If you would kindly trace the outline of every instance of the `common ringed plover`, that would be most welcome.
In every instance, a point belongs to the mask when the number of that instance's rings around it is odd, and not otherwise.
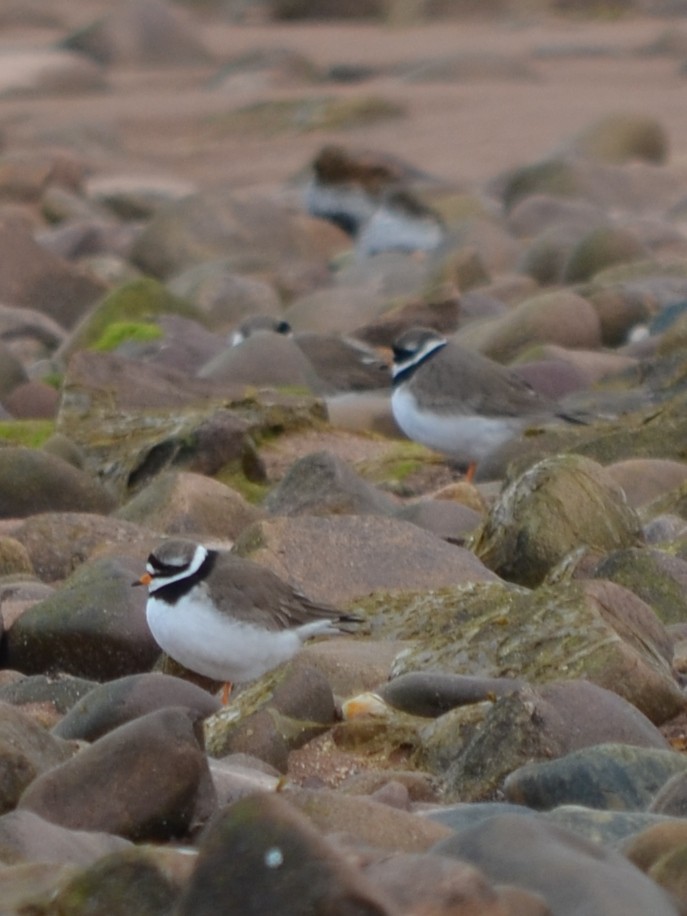
[[[389,367],[377,351],[352,337],[340,334],[303,331],[294,333],[286,320],[267,315],[254,315],[242,321],[229,337],[230,346],[239,346],[256,333],[270,332],[292,337],[315,371],[320,384],[316,386],[318,393],[328,395],[340,392],[375,390],[388,388],[391,380]]]
[[[462,466],[473,467],[489,454],[520,432],[530,423],[550,419],[556,414],[557,405],[533,389],[516,373],[481,354],[464,348],[430,328],[416,327],[406,331],[394,341],[392,409],[397,424],[408,437],[448,456]]]
[[[214,550],[188,540],[170,539],[161,543],[148,557],[145,574],[132,585],[148,585],[146,613],[148,625],[158,645],[172,658],[190,670],[225,684],[253,680],[296,655],[302,644],[310,637],[340,635],[348,624],[361,623],[360,618],[313,601],[265,567],[227,551]]]

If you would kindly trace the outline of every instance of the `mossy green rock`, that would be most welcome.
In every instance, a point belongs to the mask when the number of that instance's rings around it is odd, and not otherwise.
[[[252,481],[264,480],[264,470],[257,455],[255,441],[290,430],[316,426],[324,421],[326,414],[324,404],[314,397],[273,390],[253,391],[241,386],[228,390],[203,380],[184,377],[140,364],[133,364],[112,354],[82,351],[73,357],[66,375],[61,406],[57,422],[58,430],[79,446],[87,468],[107,484],[118,497],[126,497],[149,483],[161,471],[175,468],[197,472],[211,476],[239,472]]]
[[[155,316],[167,313],[177,314],[190,318],[199,318],[197,310],[186,301],[175,296],[156,280],[147,277],[128,282],[117,288],[104,297],[88,314],[74,331],[64,354],[66,356],[81,348],[94,347],[101,349],[111,349],[112,338],[116,339],[112,326],[121,334],[122,326],[128,327],[130,337],[134,325],[145,328]]]
[[[270,137],[285,133],[302,132],[321,130],[342,130],[373,125],[379,121],[401,117],[405,112],[403,105],[392,99],[370,94],[365,96],[340,97],[324,95],[318,97],[308,96],[299,99],[273,100],[254,102],[212,119],[211,129],[214,136],[251,135]]]
[[[633,546],[641,540],[639,518],[626,501],[624,493],[600,465],[582,456],[568,455],[545,459],[537,463],[508,486],[497,500],[475,540],[474,550],[487,567],[506,579],[527,586],[534,586],[542,582],[552,568],[572,552],[581,548],[600,554],[619,548]]]
[[[687,622],[687,565],[684,561],[658,550],[628,548],[610,553],[600,562],[595,571],[595,575],[599,578],[615,582],[632,591],[652,608],[659,618],[667,625]]]
[[[623,415],[612,421],[602,416],[594,422],[591,410],[585,417],[590,423],[558,423],[529,430],[519,439],[514,439],[485,458],[478,467],[478,479],[487,480],[503,477],[506,467],[510,476],[523,473],[544,456],[564,453],[582,455],[604,466],[629,459],[650,458],[684,461],[687,454],[687,392],[685,388],[684,360],[677,359],[671,368],[667,359],[653,368],[644,360],[636,375],[630,372],[622,379],[616,378],[617,390],[607,394],[611,412],[617,411]],[[650,511],[670,511],[670,499],[643,509],[643,516],[648,517]],[[631,390],[633,383],[640,381],[640,372],[645,378],[653,376],[650,390]],[[627,412],[623,413],[625,397],[629,406]],[[637,403],[648,405],[637,409]]]
[[[648,255],[648,250],[635,234],[621,227],[607,226],[593,229],[582,238],[573,248],[563,270],[563,282],[568,283],[578,283],[587,281],[602,270],[613,265],[645,260]]]
[[[157,864],[152,854],[144,849],[126,849],[103,857],[88,868],[81,871],[58,893],[54,903],[54,913],[66,916],[90,916],[107,913],[111,916],[130,916],[133,912],[140,916],[167,916],[173,908],[178,891],[170,879]]]
[[[34,571],[30,556],[23,544],[11,537],[5,536],[0,536],[0,576],[15,575],[33,575]]]
[[[24,612],[6,635],[5,664],[29,674],[58,670],[99,681],[150,670],[159,655],[159,650],[148,630],[144,611],[145,597],[138,594],[143,589],[131,589],[139,567],[132,561],[126,562],[106,557],[83,563],[60,589]]]
[[[680,844],[676,837],[675,845],[657,858],[650,868],[649,875],[656,883],[680,900],[684,900],[687,895],[687,844]]]
[[[649,519],[664,514],[672,514],[680,516],[682,518],[687,519],[687,481],[678,487],[658,497],[642,509],[642,517]]]
[[[44,447],[53,434],[55,425],[53,421],[42,419],[28,419],[20,420],[12,420],[0,421],[0,445],[4,446],[8,444],[25,446],[29,448]],[[59,457],[66,457],[63,455],[59,455],[57,451],[51,452]]]
[[[669,749],[637,747],[612,742],[584,748],[554,760],[527,763],[509,775],[504,786],[506,799],[542,811],[561,805],[579,805],[602,810],[646,810],[656,794],[671,777],[687,772],[687,760],[684,755]]]
[[[506,178],[503,193],[503,200],[508,211],[520,200],[530,195],[537,194],[544,194],[571,197],[578,196],[580,191],[580,183],[574,166],[562,159],[554,159],[524,166],[512,171]]]
[[[136,523],[153,530],[169,535],[208,537],[232,540],[237,537],[243,528],[262,517],[262,513],[247,503],[239,493],[227,486],[204,475],[185,472],[163,472],[157,476],[116,513],[118,518]]]
[[[204,745],[208,754],[214,757],[223,757],[231,753],[249,753],[285,772],[287,768],[289,751],[298,748],[333,725],[336,713],[331,687],[322,672],[298,657],[288,664],[280,666],[242,688],[229,705],[204,721]]]
[[[553,343],[572,348],[595,349],[600,345],[601,331],[599,318],[593,306],[585,299],[568,288],[538,294],[523,301],[493,321],[475,322],[458,335],[460,342],[467,346],[475,348],[499,362],[510,362],[527,349],[539,343]]]
[[[415,644],[398,655],[392,667],[392,677],[421,670],[471,676],[520,678],[537,684],[564,678],[585,678],[624,697],[656,724],[665,721],[682,709],[685,701],[670,668],[671,642],[659,620],[639,598],[612,583],[591,580],[557,584],[530,591],[500,583],[447,588],[430,592],[381,593],[355,604],[369,619],[373,637],[411,640]]]
[[[45,511],[81,511],[101,513],[108,513],[114,507],[114,499],[97,479],[48,453],[21,447],[0,448],[0,518],[23,517]]]
[[[659,121],[648,115],[616,113],[604,116],[581,131],[570,143],[570,150],[579,155],[602,162],[619,164],[634,160],[641,160],[657,164],[665,163],[668,155],[669,143],[667,133]]]
[[[651,258],[610,266],[596,274],[588,286],[583,287],[583,294],[592,293],[597,290],[620,285],[640,282],[645,282],[661,278],[671,278],[684,279],[687,275],[687,258],[674,257],[664,263],[659,263]]]
[[[569,680],[538,686],[527,686],[480,707],[453,710],[425,728],[422,763],[442,777],[444,800],[471,801],[492,798],[516,783],[514,776],[537,762],[564,759],[580,748],[593,750],[602,742],[616,742],[624,746],[650,749],[685,762],[682,756],[670,750],[660,731],[621,697],[586,680]],[[557,796],[551,783],[536,801],[533,794],[518,796],[515,789],[506,795],[510,800],[534,808],[549,809],[555,804],[566,804],[566,798]],[[577,804],[591,803],[577,798]]]
[[[115,321],[106,328],[100,338],[93,344],[93,348],[99,350],[115,350],[123,344],[130,342],[146,342],[159,339],[163,336],[163,331],[158,325],[151,322]]]

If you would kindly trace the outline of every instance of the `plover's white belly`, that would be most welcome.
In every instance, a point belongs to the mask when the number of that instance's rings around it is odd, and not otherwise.
[[[432,216],[417,216],[392,207],[380,206],[362,228],[357,239],[356,250],[360,256],[367,257],[387,250],[418,251],[429,251],[438,247],[443,239],[444,233],[437,219]]]
[[[205,602],[188,595],[173,606],[150,595],[147,603],[146,614],[149,627],[157,643],[170,657],[191,670],[219,681],[240,683],[256,678],[294,656],[301,645],[302,637],[297,630],[264,630],[254,626],[238,622],[225,615],[220,615]]]
[[[518,418],[490,417],[476,415],[438,414],[425,412],[420,409],[414,396],[404,385],[393,390],[391,402],[393,414],[399,426],[409,438],[464,463],[477,462],[514,436],[523,425]]]

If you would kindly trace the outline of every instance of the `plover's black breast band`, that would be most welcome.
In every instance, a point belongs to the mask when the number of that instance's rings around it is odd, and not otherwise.
[[[395,387],[409,380],[416,371],[433,355],[446,346],[446,342],[442,342],[430,350],[421,357],[411,363],[400,371],[396,370],[393,375],[392,384]]]
[[[155,589],[154,594],[155,597],[163,600],[170,605],[174,605],[182,598],[186,595],[200,582],[208,576],[214,567],[218,556],[218,552],[214,550],[208,550],[206,557],[196,572],[161,587]]]

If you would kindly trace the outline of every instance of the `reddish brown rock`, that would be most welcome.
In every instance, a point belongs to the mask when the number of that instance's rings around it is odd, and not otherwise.
[[[373,515],[353,516],[307,516],[277,518],[260,522],[246,530],[237,544],[237,549],[293,582],[316,599],[342,604],[377,590],[438,588],[443,585],[493,581],[497,579],[466,549],[454,546],[410,523]],[[355,577],[350,576],[350,569],[355,569]]]
[[[69,759],[76,749],[60,738],[51,735],[23,712],[4,702],[0,706],[0,812],[10,811],[15,806],[25,788],[40,774],[48,771]]]
[[[113,851],[128,848],[129,842],[114,835],[92,831],[74,831],[49,822],[28,810],[19,809],[0,816],[0,860],[6,864],[29,862],[69,863],[86,865]]]
[[[62,327],[71,328],[76,322],[104,292],[105,287],[78,268],[48,252],[37,244],[28,232],[0,225],[0,246],[4,253],[0,269],[0,300],[15,306],[27,306],[52,318]]]
[[[53,768],[33,781],[20,800],[19,809],[31,811],[52,822],[71,829],[103,831],[136,840],[164,840],[186,836],[192,825],[209,817],[213,810],[215,799],[205,754],[202,748],[197,715],[179,707],[169,707],[139,718],[116,729],[81,751],[63,766]]]

